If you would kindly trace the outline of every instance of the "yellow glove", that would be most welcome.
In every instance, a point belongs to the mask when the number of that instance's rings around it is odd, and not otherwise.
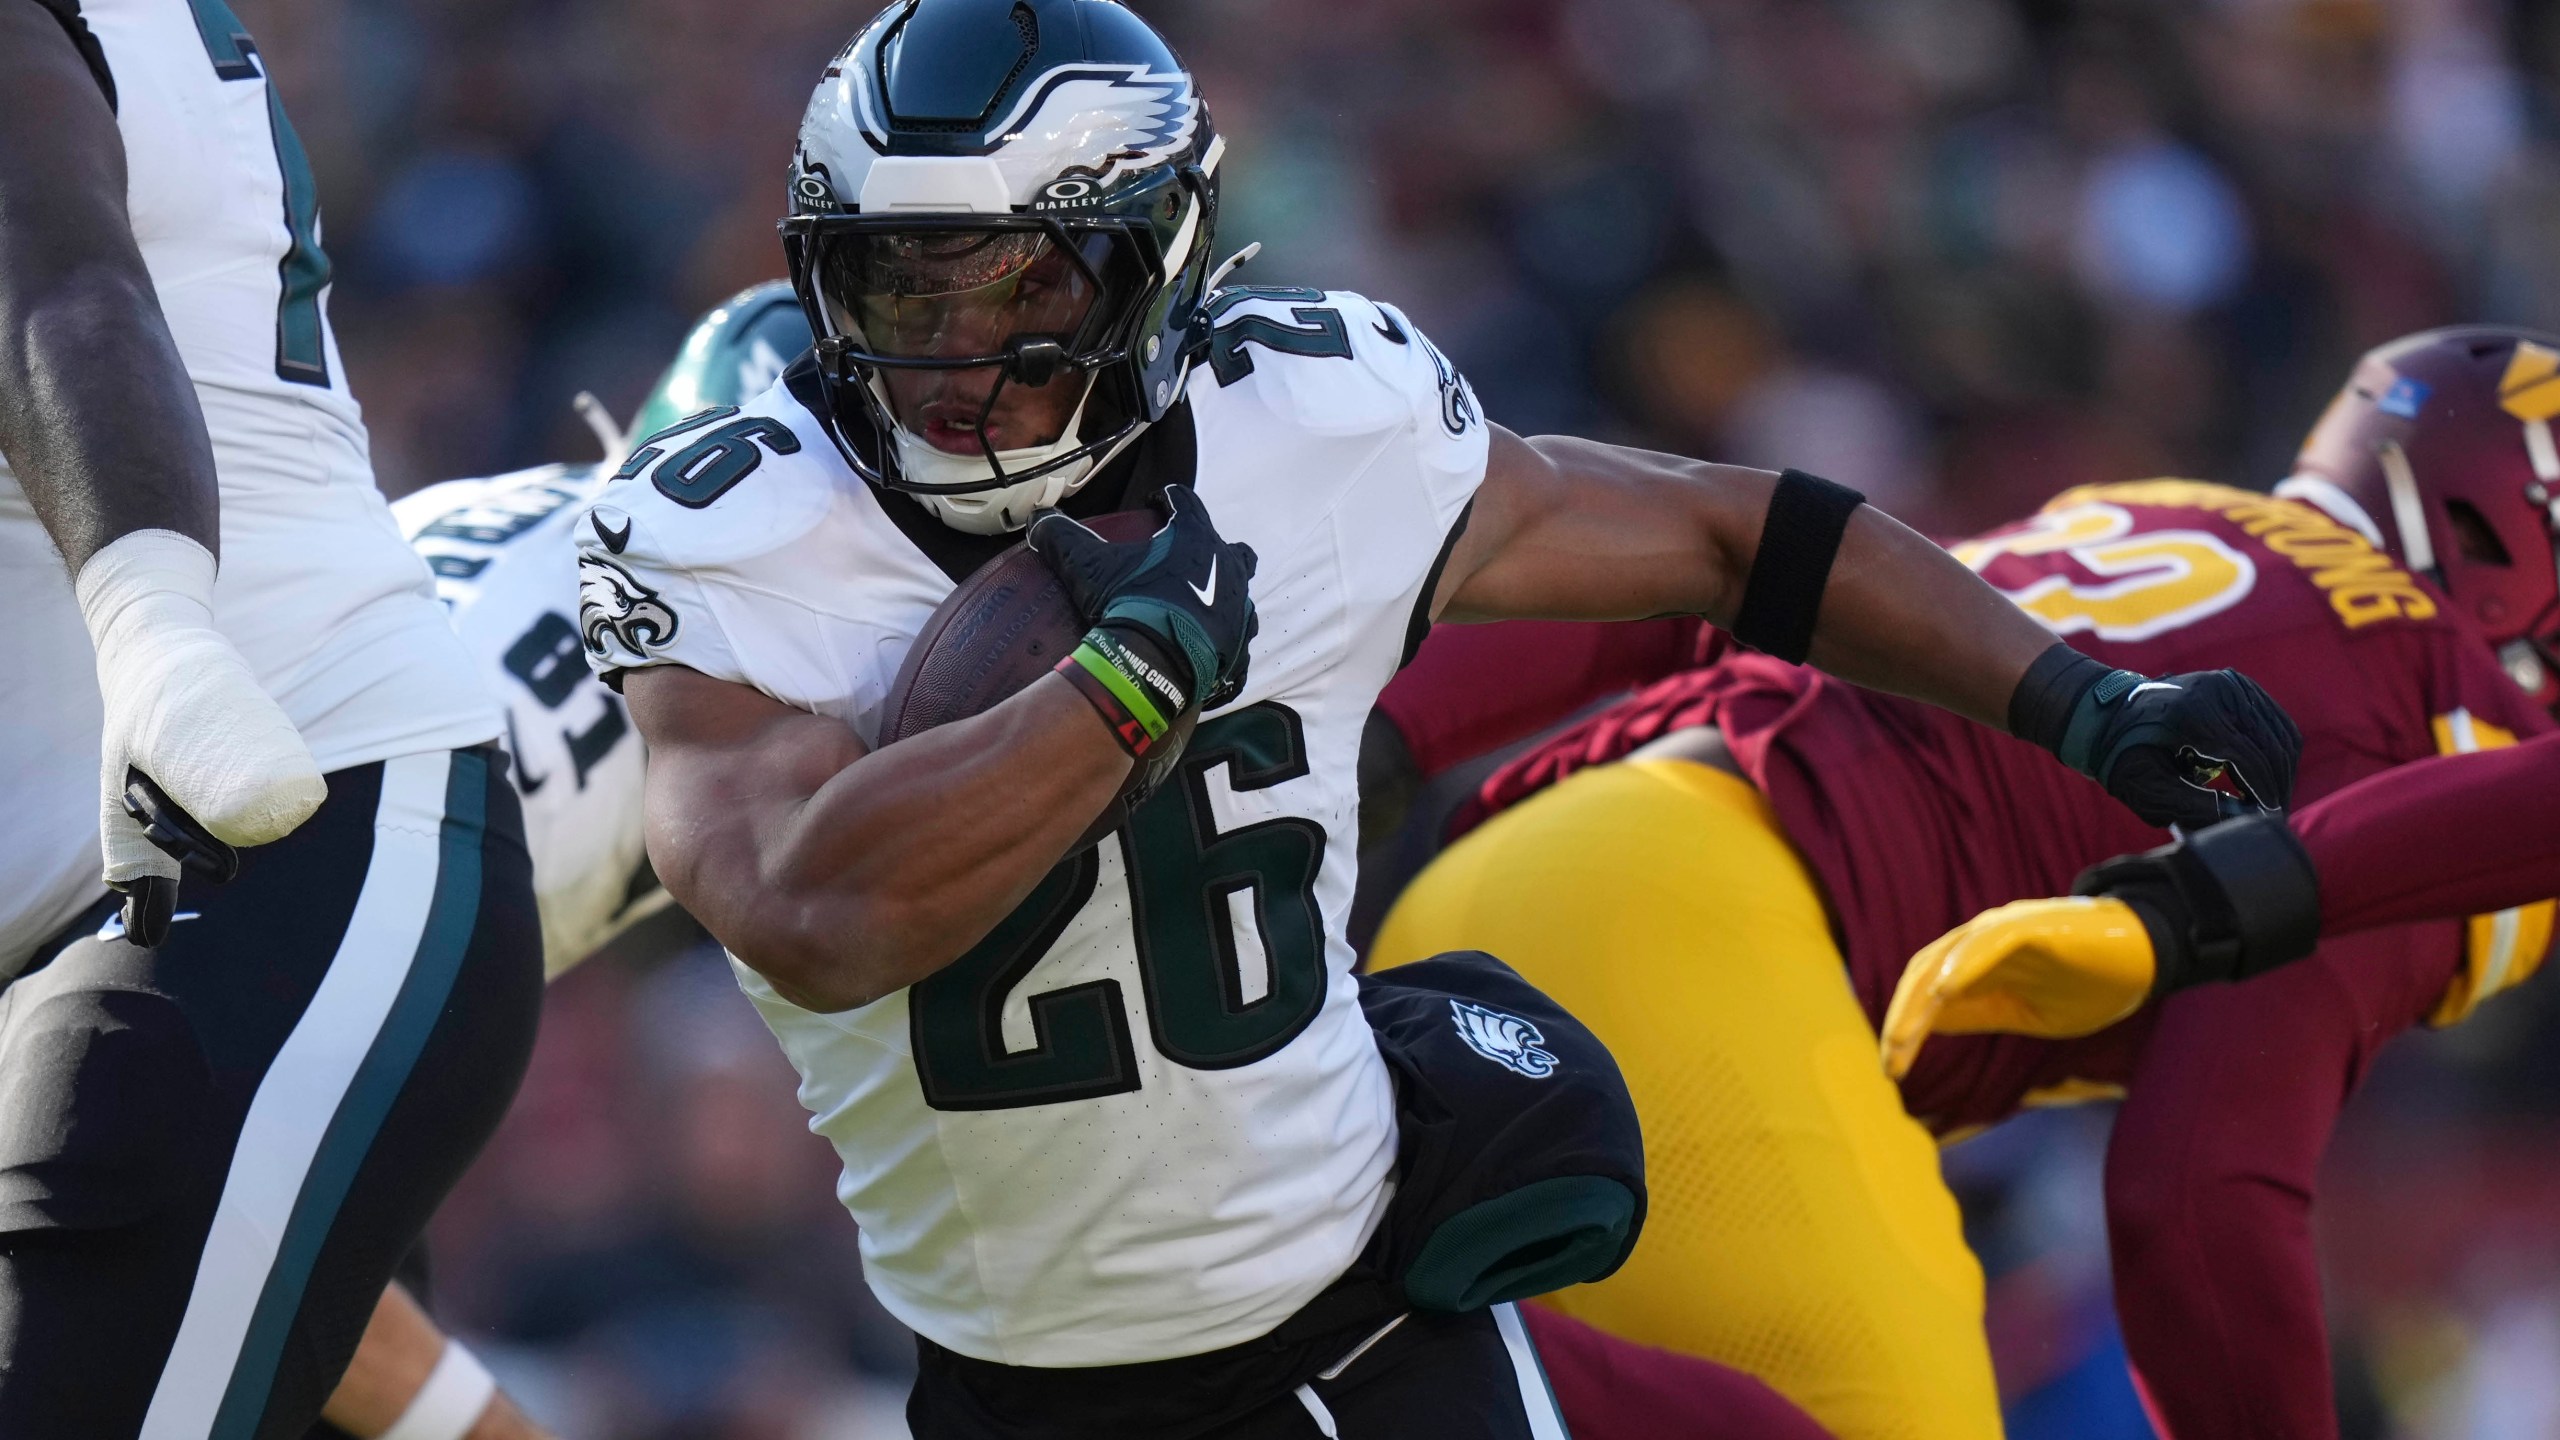
[[[1929,1034],[1999,1032],[2060,1039],[2088,1035],[2130,1014],[2149,998],[2157,971],[2153,941],[2135,910],[2119,899],[2097,897],[2024,900],[1987,911],[1935,940],[1914,958],[1901,977],[1883,1025],[1882,1048],[1887,1073],[1897,1080],[1905,1076]]]

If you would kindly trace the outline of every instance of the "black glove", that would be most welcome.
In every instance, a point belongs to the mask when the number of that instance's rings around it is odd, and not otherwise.
[[[1249,586],[1258,562],[1251,546],[1221,539],[1197,495],[1186,486],[1170,485],[1162,492],[1171,518],[1146,541],[1111,543],[1061,512],[1048,512],[1033,523],[1026,542],[1057,571],[1079,611],[1093,620],[1093,640],[1102,651],[1125,648],[1178,684],[1178,695],[1149,687],[1175,711],[1215,708],[1242,690],[1247,674],[1249,644],[1259,628]]]
[[[2311,954],[2321,928],[2319,880],[2308,853],[2280,816],[2262,815],[2212,825],[2166,847],[2100,862],[2077,877],[2073,894],[2121,899],[2140,916],[2153,943],[2157,968],[2152,994],[2155,998],[2202,982],[2243,980]]]
[[[2235,671],[2192,672],[2151,679],[2130,671],[2115,670],[2058,642],[2031,666],[2010,703],[2011,732],[2048,748],[2067,764],[2098,781],[2150,825],[2198,828],[2222,820],[2288,805],[2302,740],[2290,717],[2256,683]]]
[[[229,883],[239,872],[239,851],[210,833],[139,769],[128,766],[123,804],[127,813],[143,826],[146,839],[189,869],[218,883]],[[147,875],[114,887],[123,895],[122,918],[127,941],[149,949],[162,943],[173,918],[179,883],[175,878]]]

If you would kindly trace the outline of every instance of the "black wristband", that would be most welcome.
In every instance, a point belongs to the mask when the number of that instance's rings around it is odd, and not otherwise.
[[[2187,865],[2199,874],[2210,876],[2230,909],[2235,937],[2227,978],[2241,981],[2312,953],[2320,935],[2320,890],[2317,872],[2305,848],[2280,815],[2258,815],[2210,826],[2192,833],[2180,848]],[[2218,956],[2206,955],[2207,964],[2218,963]]]
[[[1800,664],[1808,658],[1827,581],[1851,515],[1865,501],[1861,492],[1791,468],[1781,473],[1771,496],[1745,590],[1730,631],[1737,640],[1783,661]]]
[[[2237,819],[2200,830],[2183,841],[2139,855],[2118,857],[2089,868],[2075,883],[2074,894],[2108,896],[2125,901],[2139,914],[2153,940],[2156,960],[2155,997],[2204,982],[2244,980],[2311,954],[2319,939],[2319,879],[2304,847],[2279,815]]]
[[[2008,721],[2010,733],[2063,757],[2070,726],[2081,699],[2113,669],[2059,641],[2038,656],[2017,684],[2008,704]]]

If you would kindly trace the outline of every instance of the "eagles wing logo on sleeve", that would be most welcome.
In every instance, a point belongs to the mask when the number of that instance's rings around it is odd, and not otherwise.
[[[585,648],[592,654],[611,659],[607,637],[635,657],[670,644],[678,631],[678,618],[656,593],[616,563],[588,554],[580,558],[580,629]]]
[[[1546,1078],[1558,1068],[1558,1057],[1540,1047],[1545,1036],[1537,1026],[1522,1018],[1453,998],[1450,1002],[1455,1027],[1463,1042],[1482,1056],[1528,1078]]]

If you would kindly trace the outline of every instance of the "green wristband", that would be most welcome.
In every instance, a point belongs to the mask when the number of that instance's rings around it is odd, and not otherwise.
[[[1093,704],[1130,755],[1141,756],[1166,733],[1187,704],[1186,696],[1163,670],[1105,628],[1096,627],[1055,667]]]

